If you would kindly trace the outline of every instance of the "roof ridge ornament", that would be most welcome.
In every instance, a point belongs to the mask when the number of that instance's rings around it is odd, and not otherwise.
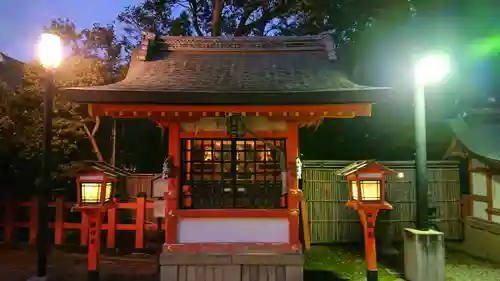
[[[152,51],[152,49],[158,37],[154,32],[144,31],[142,34],[143,39],[139,47],[139,51],[137,57],[140,61],[146,61],[150,58]]]
[[[158,39],[159,49],[162,51],[217,51],[233,51],[237,52],[246,51],[317,51],[326,49],[322,36],[256,36],[244,37],[230,36],[211,37],[177,36],[160,36]]]

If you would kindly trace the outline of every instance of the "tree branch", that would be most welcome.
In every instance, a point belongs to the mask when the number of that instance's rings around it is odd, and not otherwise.
[[[285,1],[285,5],[280,5],[269,10],[264,10],[262,16],[258,19],[248,24],[243,26],[241,29],[241,35],[247,35],[255,28],[260,28],[268,23],[273,19],[281,15],[287,11],[295,2],[296,1],[288,0],[290,1]]]
[[[242,36],[243,34],[243,30],[245,26],[245,24],[249,17],[258,7],[254,7],[246,6],[244,8],[244,12],[237,28],[235,32],[234,36]]]
[[[193,22],[193,26],[198,36],[204,36],[204,34],[201,30],[199,23],[198,17],[197,15],[198,11],[197,0],[189,0],[190,9],[192,17]]]

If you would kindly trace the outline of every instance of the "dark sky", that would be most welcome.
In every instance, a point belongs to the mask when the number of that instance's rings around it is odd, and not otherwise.
[[[118,13],[126,6],[140,2],[140,0],[0,0],[1,4],[0,11],[0,52],[3,52],[12,57],[22,60],[28,61],[34,59],[35,53],[35,45],[44,26],[50,23],[51,19],[59,17],[71,19],[79,28],[90,27],[94,22],[105,23],[109,23],[113,21]]]

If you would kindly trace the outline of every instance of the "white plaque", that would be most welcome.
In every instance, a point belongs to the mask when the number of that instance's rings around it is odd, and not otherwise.
[[[153,209],[154,217],[157,218],[164,218],[165,216],[165,201],[163,200],[156,200],[155,202],[154,200],[154,205]]]

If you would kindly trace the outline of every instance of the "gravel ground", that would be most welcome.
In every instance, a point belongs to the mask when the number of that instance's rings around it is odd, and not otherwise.
[[[447,271],[447,281],[474,281],[478,280],[483,281],[500,281],[500,266],[483,260],[473,258],[461,252],[455,251],[447,251],[447,263],[446,267]]]
[[[323,271],[336,272],[335,276],[330,276],[313,272],[308,276],[307,281],[324,281],[339,280],[360,281],[364,280],[365,270],[363,256],[350,253],[336,247],[326,247],[316,246],[307,254],[308,260],[305,268],[314,271],[318,270]],[[101,257],[100,268],[101,281],[159,281],[156,272],[156,259],[153,255],[148,257],[140,256],[127,256],[123,257]],[[500,281],[500,266],[483,260],[473,258],[458,251],[448,250],[447,255],[447,281]],[[25,281],[35,273],[36,263],[36,256],[33,251],[21,250],[15,250],[0,248],[0,281]],[[54,251],[49,258],[48,276],[50,281],[86,281],[86,256],[82,254],[73,254]],[[379,281],[391,281],[402,280],[388,268],[379,263]]]
[[[156,259],[153,257],[147,258],[110,258],[102,257],[100,263],[100,271],[101,281],[130,281],[134,280],[149,281],[158,281],[156,274]],[[0,249],[0,280],[5,281],[22,281],[26,280],[36,272],[36,256],[33,251]],[[54,251],[49,257],[48,276],[50,281],[82,281],[86,280],[87,264],[86,256],[81,254],[71,254]]]

